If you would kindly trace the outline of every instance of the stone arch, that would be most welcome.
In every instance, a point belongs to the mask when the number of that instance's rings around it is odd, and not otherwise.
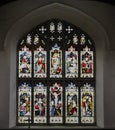
[[[10,101],[9,106],[9,126],[10,128],[15,126],[16,124],[16,47],[19,40],[22,36],[32,28],[40,23],[52,18],[58,18],[69,22],[79,27],[87,33],[93,40],[95,44],[96,50],[96,106],[97,106],[96,110],[97,126],[100,127],[104,127],[104,107],[103,102],[104,104],[103,85],[103,79],[104,71],[103,73],[104,54],[105,50],[108,45],[108,39],[105,31],[99,22],[98,22],[94,19],[78,9],[73,8],[59,3],[54,3],[49,5],[48,5],[34,10],[16,22],[9,30],[6,37],[4,45],[4,48],[8,48],[9,53],[10,75],[10,87],[9,85],[10,90],[10,94],[9,101]]]

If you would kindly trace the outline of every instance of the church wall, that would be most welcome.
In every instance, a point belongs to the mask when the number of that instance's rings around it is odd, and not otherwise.
[[[15,65],[16,55],[16,44],[17,44],[19,39],[24,35],[26,31],[30,30],[32,27],[38,25],[36,24],[40,24],[37,22],[37,19],[39,19],[38,21],[41,22],[54,17],[60,18],[72,23],[75,25],[80,27],[92,37],[96,45],[96,53],[97,63],[99,64],[96,64],[98,69],[97,70],[97,74],[96,81],[97,85],[96,90],[97,88],[97,93],[96,97],[98,97],[96,101],[96,105],[97,107],[96,111],[97,121],[97,125],[98,127],[102,127],[104,126],[103,111],[103,63],[102,65],[103,61],[104,45],[107,39],[100,35],[104,33],[104,30],[94,21],[89,17],[83,13],[78,10],[74,10],[70,8],[63,5],[54,4],[54,5],[45,6],[47,7],[39,10],[40,9],[38,9],[28,15],[16,23],[9,31],[7,36],[6,43],[9,41],[9,45],[6,45],[10,47],[10,52],[11,64],[10,69],[12,76],[10,76],[10,88],[11,94],[15,89],[16,82],[15,73],[16,69]],[[10,104],[9,126],[11,127],[16,125],[15,119],[16,116],[14,112],[16,108],[16,106],[12,105],[14,106],[10,105],[13,104],[11,103]],[[12,97],[12,93],[10,97],[10,101],[15,102],[15,98]],[[97,29],[94,30],[95,27],[96,25],[97,27]],[[85,26],[84,21],[87,21]],[[47,15],[46,12],[50,14],[51,15]],[[98,31],[98,27],[101,30],[99,31]],[[70,14],[75,13],[72,15]],[[61,15],[60,13],[61,10]],[[64,15],[67,14],[69,15]],[[76,16],[75,18],[73,17]],[[92,30],[93,27],[93,32]],[[66,13],[65,11],[66,9]],[[41,14],[42,12],[42,16]],[[32,22],[31,20],[32,18]],[[24,27],[24,31],[23,29]]]
[[[105,128],[115,128],[115,51],[110,51],[112,50],[108,51],[107,51],[105,55],[104,70],[104,111],[105,117],[104,115],[105,123]]]
[[[9,66],[8,52],[5,50],[4,51],[0,51],[0,128],[8,128],[9,126],[9,89],[10,91],[9,86],[10,88],[9,81],[9,69],[10,71]]]

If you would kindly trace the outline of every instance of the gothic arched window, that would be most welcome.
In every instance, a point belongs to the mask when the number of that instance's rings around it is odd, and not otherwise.
[[[95,47],[93,42],[91,38],[83,31],[80,28],[62,20],[54,19],[42,23],[34,28],[23,37],[19,42],[17,49],[17,110],[17,124],[23,125],[28,124],[28,120],[29,118],[32,125],[38,124],[47,125],[52,124],[56,124],[83,125],[81,124],[90,125],[94,125],[96,122],[96,117],[95,110],[96,112],[95,99],[95,93],[96,89],[95,80]]]

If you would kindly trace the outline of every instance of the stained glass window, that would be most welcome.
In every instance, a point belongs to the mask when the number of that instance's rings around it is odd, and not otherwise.
[[[31,87],[29,83],[23,82],[24,83],[20,83],[18,87],[18,122],[21,123],[28,123],[27,120],[29,116],[31,119]]]
[[[66,72],[65,70],[66,76],[66,78],[73,78],[78,77],[78,52],[74,50],[76,49],[71,46],[71,47],[67,49],[69,50],[65,52],[65,56],[66,54],[65,59],[66,65],[65,63],[66,66],[66,70],[65,68]]]
[[[96,66],[95,57],[96,54],[95,49],[95,45],[93,41],[88,34],[84,32],[81,28],[77,27],[74,25],[59,19],[51,19],[35,27],[27,33],[24,36],[19,42],[17,49],[17,119],[17,125],[28,125],[29,122],[31,126],[32,125],[64,125],[74,126],[87,125],[96,125],[96,100],[95,102],[96,97],[95,95],[96,91],[95,80],[96,74],[95,70]]]
[[[46,77],[47,72],[46,69],[47,71],[47,66],[46,62],[47,58],[46,60],[47,55],[45,54],[47,54],[45,50],[44,52],[44,47],[43,49],[40,45],[38,49],[37,47],[35,51],[34,49],[34,77],[38,77],[41,78]]]
[[[30,77],[31,77],[31,71],[32,67],[31,69],[32,65],[32,61],[31,63],[32,59],[32,54],[30,50],[28,49],[30,48],[28,48],[25,46],[21,48],[23,49],[19,51],[19,77],[23,77],[21,78],[27,77],[25,78]]]
[[[81,56],[80,54],[81,58],[80,57],[81,61],[81,68],[80,66],[81,70],[81,77],[93,77],[94,76],[93,73],[94,69],[93,71],[93,51],[91,51],[89,50],[91,49],[86,46],[83,50],[82,52],[81,50]]]
[[[62,88],[61,84],[57,83],[54,83],[50,88],[50,123],[62,123],[62,118],[63,108],[62,110],[63,106],[62,103],[63,105],[62,98],[63,100],[62,93]]]
[[[72,83],[68,83],[66,87],[66,94],[65,92],[66,98],[66,106],[65,104],[66,112],[66,123],[78,123],[79,121],[78,122],[79,110],[79,101],[78,88],[77,84],[75,84],[71,82]]]
[[[56,43],[54,47],[52,47],[52,50],[50,52],[50,77],[52,77],[57,78],[62,77],[62,52],[58,46]]]
[[[34,90],[34,123],[46,123],[47,111],[47,104],[46,106],[47,98],[47,90],[45,85],[40,82],[39,83],[35,83]]]
[[[84,123],[94,123],[94,97],[95,99],[94,94],[94,88],[92,83],[85,83],[84,85],[83,83],[80,92],[81,90],[81,122]]]

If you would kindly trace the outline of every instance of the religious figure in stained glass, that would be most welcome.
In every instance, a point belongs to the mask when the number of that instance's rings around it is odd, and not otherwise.
[[[94,70],[93,65],[93,51],[90,51],[90,47],[89,49],[86,45],[86,49],[85,47],[83,51],[81,51],[81,56],[80,54],[81,58],[81,69],[80,67],[81,71],[81,77],[88,77],[89,78],[94,76],[94,74],[93,76],[94,72],[93,68]]]
[[[35,84],[34,91],[34,123],[46,123],[46,115],[47,117],[46,112],[46,105],[47,107],[46,103],[47,99],[46,94],[47,89],[46,91],[46,86],[44,86],[44,83],[43,85],[40,81],[38,84]]]
[[[81,88],[81,122],[84,123],[94,123],[94,86],[91,85],[93,84],[89,84],[88,83],[84,84]]]
[[[50,87],[50,123],[62,123],[62,86],[60,84],[56,83],[54,83],[53,86]]]
[[[62,51],[61,51],[59,46],[56,44],[55,44],[53,48],[52,46],[52,50],[50,52],[50,77],[57,78],[62,77]]]
[[[38,78],[46,77],[46,66],[47,68],[46,59],[47,54],[46,56],[46,51],[44,51],[44,47],[43,49],[41,46],[35,50],[34,53],[34,77],[40,77]]]
[[[30,48],[27,48],[25,45],[20,52],[19,50],[19,74],[18,72],[19,76],[19,77],[26,78],[31,77],[31,69],[32,63],[31,65],[32,58],[31,60],[32,56],[32,52],[28,49]]]
[[[74,49],[72,45],[69,49],[68,47],[68,51],[66,51],[65,55],[66,55],[65,57],[66,69],[65,73],[66,71],[66,77],[69,78],[73,78],[78,77],[78,53],[79,52],[75,51],[75,47]]]
[[[31,119],[31,89],[30,84],[29,84],[25,82],[23,83],[21,83],[18,88],[18,122],[21,123],[28,123],[28,121],[27,121],[30,116]]]
[[[78,92],[78,86],[77,88],[76,84],[73,84],[72,82],[68,84],[66,88],[66,123],[78,123],[79,108],[78,101],[79,103]]]

